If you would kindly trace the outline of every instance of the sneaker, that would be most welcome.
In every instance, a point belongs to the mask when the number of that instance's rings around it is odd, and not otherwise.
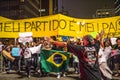
[[[10,74],[11,70],[9,70],[8,69],[7,74]]]
[[[60,75],[61,74],[57,75],[57,78],[60,79]]]
[[[113,76],[117,77],[119,76],[119,75],[118,73]]]
[[[75,71],[75,74],[79,74],[79,72],[77,71]]]
[[[63,77],[66,77],[66,74],[63,74]]]
[[[30,78],[30,75],[28,75],[28,78]]]

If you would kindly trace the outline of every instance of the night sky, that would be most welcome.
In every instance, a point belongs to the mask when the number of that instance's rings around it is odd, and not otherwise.
[[[106,8],[104,7],[109,8],[114,8],[114,4],[113,1],[115,0],[63,0],[63,2],[64,10],[67,11],[69,16],[77,18],[92,18],[92,16],[96,11],[97,9]]]

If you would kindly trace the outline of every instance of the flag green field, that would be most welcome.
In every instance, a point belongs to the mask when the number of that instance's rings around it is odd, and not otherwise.
[[[66,71],[69,64],[69,59],[70,53],[68,52],[53,50],[42,50],[40,54],[40,59],[41,57],[40,63],[43,71],[46,72],[59,72]]]

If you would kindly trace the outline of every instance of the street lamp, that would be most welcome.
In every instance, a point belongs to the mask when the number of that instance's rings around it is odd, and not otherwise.
[[[41,10],[42,6],[41,5],[41,0],[40,1],[40,9],[39,10],[40,14],[40,18],[42,14],[40,10]]]

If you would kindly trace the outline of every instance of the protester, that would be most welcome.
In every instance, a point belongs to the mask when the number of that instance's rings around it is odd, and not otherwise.
[[[15,58],[14,65],[15,65],[15,69],[19,72],[20,72],[20,59],[21,51],[20,44],[18,44],[14,46],[11,51],[12,56]]]
[[[29,48],[32,54],[32,65],[34,66],[34,70],[37,71],[39,66],[38,63],[39,65],[39,59],[41,50],[42,44],[37,44],[36,42],[32,42],[32,46],[29,47],[31,48]]]
[[[10,73],[12,68],[12,63],[14,62],[12,62],[8,59],[4,57],[4,62],[6,59],[7,67],[8,65],[7,73]],[[6,49],[6,51],[9,53],[7,54],[11,54],[11,52],[12,46],[8,46]]]
[[[42,49],[45,49],[50,50],[52,46],[52,45],[45,40],[44,41],[42,44],[43,45]]]
[[[116,55],[114,57],[114,63],[116,74],[115,72],[114,76],[120,76],[119,68],[120,66],[120,54]],[[116,46],[112,49],[116,50],[116,53],[120,53],[120,38],[117,38],[116,42],[117,42]]]
[[[36,47],[36,42],[31,42],[30,47],[29,47],[31,51],[32,55],[32,64],[34,67],[35,72],[37,68],[37,66],[38,54],[37,54],[35,49]]]
[[[78,74],[80,70],[78,69],[80,69],[79,66],[79,60],[77,56],[75,55],[73,55],[73,66],[75,70],[75,73]]]
[[[37,64],[39,64],[40,60],[41,59],[37,59],[40,57],[40,53],[41,49],[45,49],[50,50],[52,49],[58,51],[67,51],[71,53],[74,60],[70,62],[71,63],[74,65],[71,67],[75,69],[75,73],[80,73],[80,80],[105,80],[112,79],[112,72],[109,68],[107,64],[107,61],[111,52],[112,47],[111,46],[109,42],[105,40],[104,43],[101,44],[102,40],[102,35],[104,35],[104,31],[101,31],[96,38],[94,38],[90,35],[86,35],[82,38],[82,42],[81,39],[77,39],[75,42],[73,38],[69,38],[68,41],[63,42],[62,40],[61,42],[56,40],[54,36],[54,40],[51,38],[44,40],[40,41],[40,43],[38,44],[35,42],[33,42],[31,48],[28,42],[26,43],[24,53],[22,54],[24,57],[25,65],[26,69],[25,70],[27,74],[28,78],[30,78],[31,74],[31,69],[32,63],[31,65],[32,59],[34,59],[33,64],[35,70],[38,66],[39,66],[41,71],[41,72],[43,76],[44,72],[42,72],[42,68],[43,69],[41,64],[40,62],[40,66]],[[117,55],[113,58],[115,58],[116,64],[115,62],[116,75],[119,75],[119,56]],[[57,78],[59,79],[62,75],[65,76],[67,76],[63,73],[67,72],[64,70],[63,72],[62,70],[55,74],[57,74]],[[115,41],[117,41],[117,45],[114,48],[115,50],[119,52],[120,47],[119,44],[120,40],[119,38]],[[8,71],[12,68],[9,65],[13,64],[10,62],[10,64],[8,62]],[[68,68],[70,67],[69,62],[65,65],[69,65]],[[11,52],[11,48],[9,48],[8,51]],[[36,54],[35,55],[33,58],[32,55],[32,54]],[[36,72],[36,70],[33,71]],[[48,71],[47,75],[49,73]],[[16,48],[15,46],[14,48]],[[99,63],[98,61],[99,59]],[[13,51],[14,53],[14,50]],[[18,67],[19,69],[19,66]]]
[[[63,51],[64,49],[64,45],[62,45],[58,43],[56,42],[58,41],[54,42],[53,41],[52,49],[54,50]],[[66,74],[65,76],[65,71],[63,69],[62,71],[57,73],[57,78],[59,79],[61,76],[62,74],[65,78]],[[56,40],[55,37],[54,39]]]
[[[7,67],[7,73],[11,73],[10,72],[12,68],[12,61],[15,61],[9,58],[10,57],[14,58],[11,56],[11,50],[13,46],[13,44],[8,44],[10,45],[4,45],[4,47],[2,47],[2,54],[3,62],[2,62],[4,67],[3,71],[5,71],[5,67]],[[8,57],[8,55],[9,55],[9,56]]]
[[[25,47],[26,47],[24,52],[24,56],[25,64],[26,70],[25,68],[28,78],[30,78],[31,72],[31,52],[29,48],[29,43],[26,43]]]
[[[0,64],[2,64],[3,60],[2,55],[2,51],[4,47],[3,43],[0,41],[0,60],[1,58]],[[2,70],[2,69],[1,68],[1,70]]]
[[[109,39],[105,39],[107,40],[102,40],[101,49],[100,47],[99,54],[99,61],[100,69],[102,74],[103,80],[107,80],[112,79],[112,72],[108,66],[107,61],[110,56],[112,51],[111,52],[112,49]]]
[[[1,56],[1,52],[3,47],[4,46],[2,42],[0,40],[0,54]]]
[[[85,35],[83,38],[83,40],[84,46],[76,45],[72,45],[69,43],[67,43],[67,47],[68,51],[73,53],[77,56],[79,60],[80,74],[80,79],[83,80],[101,80],[101,75],[99,67],[98,58],[98,53],[100,46],[100,41],[102,37],[102,36],[104,33],[104,31],[100,31],[102,32],[97,36],[95,40],[93,38],[91,35]],[[62,45],[66,45],[66,42],[62,42],[60,43],[59,44]],[[54,42],[54,40],[49,40],[52,42]],[[56,43],[57,45],[58,43],[57,41]]]

